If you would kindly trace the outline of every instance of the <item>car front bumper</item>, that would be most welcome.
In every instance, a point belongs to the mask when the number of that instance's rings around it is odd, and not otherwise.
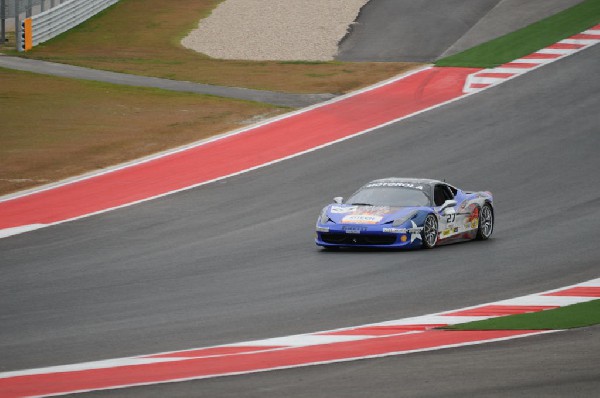
[[[327,223],[327,225],[317,224],[316,229],[317,236],[315,242],[318,246],[327,247],[351,247],[374,248],[416,248],[422,246],[421,235],[422,228],[396,228],[389,225],[363,225],[343,224],[345,225]]]

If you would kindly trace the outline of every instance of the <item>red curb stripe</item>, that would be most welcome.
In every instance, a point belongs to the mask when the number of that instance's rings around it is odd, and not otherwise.
[[[578,44],[560,43],[561,42],[553,44],[545,48],[552,49],[565,49],[565,50],[569,49],[576,50],[586,46],[582,44]]]
[[[568,38],[571,38],[569,39],[584,40],[600,40],[600,34],[590,34],[582,33],[580,34],[574,35]]]
[[[560,306],[518,306],[496,305],[489,305],[471,309],[441,314],[444,316],[498,316],[511,315],[543,311],[544,310],[557,308]]]
[[[346,330],[318,333],[318,335],[359,335],[374,336],[391,335],[409,331],[422,331],[439,327],[447,326],[447,324],[417,324],[413,325],[405,325],[383,326],[374,326],[350,329]]]
[[[562,296],[585,297],[600,297],[600,287],[587,287],[575,287],[568,289],[556,292],[544,294],[544,296]]]
[[[129,204],[237,173],[328,144],[462,96],[462,89],[468,75],[481,69],[465,68],[434,68],[423,70],[381,87],[234,135],[180,152],[112,172],[0,203],[0,229],[36,224],[50,224]]]
[[[208,358],[192,359],[173,362],[100,369],[21,376],[0,379],[0,389],[4,398],[61,394],[78,391],[86,391],[145,384],[203,378],[309,365],[378,356],[397,355],[411,351],[440,348],[447,346],[468,344],[539,333],[539,331],[431,331],[417,333],[316,346],[294,348],[286,350]]]
[[[528,69],[538,66],[540,64],[534,63],[519,63],[518,60],[517,61],[504,64],[499,67],[513,68]]]
[[[486,83],[474,83],[469,86],[472,88],[483,88],[488,87],[492,84]]]
[[[481,72],[483,73],[478,73],[474,76],[479,77],[483,77],[502,78],[507,78],[517,75],[514,73],[494,72]]]

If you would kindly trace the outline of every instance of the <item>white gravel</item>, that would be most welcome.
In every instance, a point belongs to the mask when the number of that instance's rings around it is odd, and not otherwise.
[[[225,0],[215,9],[209,17],[200,21],[199,27],[182,40],[183,46],[205,54],[213,58],[247,60],[280,60],[325,61],[332,60],[337,53],[339,41],[346,35],[349,27],[355,20],[361,8],[369,0]]]

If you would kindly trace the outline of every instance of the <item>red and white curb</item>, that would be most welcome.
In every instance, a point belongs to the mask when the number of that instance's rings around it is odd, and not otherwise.
[[[600,278],[562,288],[502,301],[433,314],[340,329],[178,351],[43,368],[0,373],[0,398],[62,395],[81,392],[236,375],[307,366],[383,357],[500,341],[557,331],[524,330],[460,331],[435,330],[435,327],[457,324],[509,315],[537,312],[583,302],[600,299]]]
[[[600,25],[597,25],[587,30],[572,36],[531,54],[491,69],[485,69],[468,76],[463,91],[467,93],[477,92],[483,89],[491,87],[540,67],[578,52],[594,45],[600,42]]]

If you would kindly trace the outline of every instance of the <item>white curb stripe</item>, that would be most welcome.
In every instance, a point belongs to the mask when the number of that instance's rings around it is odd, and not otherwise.
[[[470,84],[495,84],[497,83],[505,80],[505,78],[497,77],[475,77],[471,80]]]
[[[540,64],[545,64],[550,63],[555,61],[560,58],[521,58],[519,59],[511,62],[517,63],[521,63]]]
[[[498,305],[517,305],[524,306],[528,305],[543,306],[557,306],[559,307],[591,301],[599,298],[596,297],[582,297],[560,296],[545,296],[531,295],[502,301],[495,303]]]
[[[571,53],[573,49],[559,49],[547,48],[543,48],[545,49],[538,50],[537,53],[544,54],[550,54],[567,55]]]
[[[399,326],[403,325],[422,324],[426,325],[427,324],[438,325],[436,324],[448,325],[483,320],[491,318],[487,316],[449,316],[441,314],[431,314],[433,315],[428,315],[384,322],[377,325],[388,326],[392,326],[396,325]]]
[[[0,238],[4,238],[10,236],[19,234],[35,230],[41,228],[45,227],[48,225],[46,224],[33,224],[29,225],[26,225],[17,227],[2,229],[0,229]]]
[[[487,69],[477,73],[509,73],[515,75],[523,73],[524,70],[521,68],[515,68],[503,67],[502,66],[495,68],[491,69]]]
[[[575,44],[587,46],[595,44],[598,41],[594,39],[564,39],[559,42],[559,43],[570,44]]]
[[[595,279],[585,282],[584,282],[572,287],[600,287],[600,278],[596,279]],[[562,290],[561,288],[560,290]],[[558,289],[557,291],[559,291]]]

